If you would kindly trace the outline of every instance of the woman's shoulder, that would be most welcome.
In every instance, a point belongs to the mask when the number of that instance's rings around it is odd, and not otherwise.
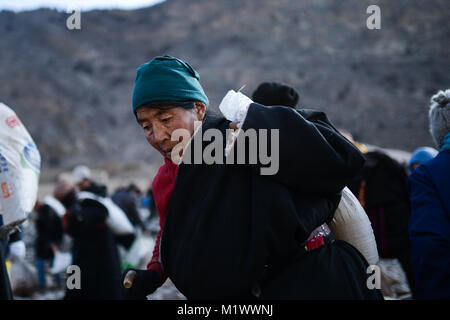
[[[228,120],[222,115],[214,111],[207,111],[205,118],[203,122],[203,130],[206,130],[212,128],[220,129],[224,129],[228,128],[230,121]]]

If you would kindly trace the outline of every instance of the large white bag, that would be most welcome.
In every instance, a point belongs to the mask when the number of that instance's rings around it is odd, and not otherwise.
[[[345,241],[354,246],[366,259],[370,265],[376,265],[379,259],[375,238],[369,218],[357,199],[349,189],[346,186],[342,191],[342,197],[332,221],[329,225],[330,229],[335,235],[337,239]]]
[[[237,92],[233,90],[229,90],[220,103],[219,108],[222,113],[227,120],[238,122],[242,122],[245,118],[249,106],[253,101],[239,91]]]
[[[108,226],[114,234],[119,235],[134,234],[135,230],[133,226],[124,211],[119,207],[109,198],[101,197],[97,195],[90,192],[82,191],[84,192],[79,192],[77,196],[80,200],[84,199],[88,199],[95,200],[101,204],[106,208],[108,212],[108,216],[106,222]]]
[[[121,265],[125,268],[145,268],[147,262],[151,259],[153,251],[155,244],[155,240],[151,237],[146,235],[139,232],[136,237],[134,242],[124,257]]]
[[[49,271],[52,274],[57,274],[66,271],[68,267],[72,264],[72,256],[70,253],[66,252],[62,252],[58,250],[54,253],[54,257],[53,261],[52,266]]]
[[[63,217],[66,212],[66,209],[62,203],[58,200],[52,196],[47,196],[43,199],[43,203],[51,207],[57,214],[60,218],[64,218]]]
[[[236,122],[239,129],[235,131],[230,131],[227,137],[226,145],[225,150],[225,156],[228,156],[238,136],[242,132],[241,127],[246,117],[249,106],[253,101],[239,91],[229,90],[228,92],[222,100],[219,106],[220,110],[226,119],[231,121]]]
[[[18,118],[14,111],[4,104],[0,102],[0,219],[0,233],[4,236],[10,233],[12,229],[23,222],[34,207],[37,197],[41,160],[39,152],[33,140],[24,126]]]

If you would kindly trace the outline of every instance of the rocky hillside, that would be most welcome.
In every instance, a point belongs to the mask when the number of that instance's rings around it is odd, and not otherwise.
[[[80,162],[95,166],[112,163],[155,162],[160,158],[148,146],[131,113],[131,96],[136,68],[156,55],[171,54],[187,60],[198,70],[212,108],[216,107],[229,88],[237,89],[246,84],[244,91],[249,96],[261,81],[282,81],[293,85],[301,92],[301,106],[325,110],[336,126],[348,129],[360,140],[368,143],[410,151],[419,146],[432,144],[427,128],[427,108],[430,96],[439,89],[450,87],[450,0],[379,0],[314,0],[245,0],[168,0],[160,5],[134,11],[91,11],[81,13],[81,30],[67,30],[66,25],[67,13],[47,9],[18,13],[0,11],[0,99],[14,109],[30,131],[41,151],[44,168],[66,168]],[[381,30],[367,30],[366,25],[366,9],[372,3],[381,7]]]

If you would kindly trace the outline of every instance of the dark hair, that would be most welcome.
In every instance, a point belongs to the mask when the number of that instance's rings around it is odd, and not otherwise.
[[[268,106],[276,105],[285,106],[296,108],[299,102],[299,95],[297,91],[293,88],[283,83],[275,82],[265,82],[260,84],[253,94],[251,99],[256,103]]]
[[[195,106],[195,101],[155,101],[143,105],[137,108],[134,112],[134,114],[137,121],[137,109],[138,109],[142,107],[147,108],[152,108],[162,110],[168,110],[173,108],[180,107],[189,110],[194,108]]]
[[[140,107],[153,108],[164,110],[165,110],[177,107],[181,107],[185,109],[193,109],[195,106],[195,101],[155,101],[143,105]]]
[[[151,102],[147,104],[145,104],[139,107],[152,108],[158,109],[161,110],[167,110],[178,107],[181,107],[185,109],[190,110],[194,108],[197,101],[154,101],[156,102]],[[205,115],[205,119],[210,116],[219,116],[219,115],[216,111],[206,108]],[[134,114],[137,121],[137,113],[135,110]],[[198,101],[200,103],[204,103],[199,101]]]

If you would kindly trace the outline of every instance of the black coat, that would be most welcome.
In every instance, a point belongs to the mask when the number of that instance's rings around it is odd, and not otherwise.
[[[36,229],[37,235],[35,243],[36,253],[36,257],[43,259],[53,259],[54,254],[51,245],[58,245],[61,243],[63,236],[63,227],[61,218],[57,214],[49,205],[45,204],[37,211]]]
[[[410,215],[410,201],[407,184],[408,178],[404,169],[398,162],[382,152],[377,151],[367,152],[365,156],[367,160],[363,168],[354,180],[349,187],[356,197],[359,197],[360,187],[362,181],[366,181],[365,200],[365,209],[371,219],[372,225],[375,229],[378,224],[371,215],[372,211],[382,206],[384,213],[385,227],[385,232],[378,232],[378,230],[374,230],[380,256],[387,258],[393,258],[398,256],[403,251],[409,251],[410,244],[409,241],[408,226]],[[381,246],[380,243],[386,243],[386,246]],[[385,236],[385,240],[380,238]]]
[[[90,300],[97,299],[122,299],[123,290],[120,281],[121,274],[119,257],[115,240],[113,235],[105,223],[108,213],[106,209],[95,200],[86,199],[77,204],[72,205],[67,218],[66,230],[73,238],[73,260],[72,264],[80,267],[81,273],[81,289],[67,289],[65,299],[69,300],[76,299]]]
[[[277,174],[268,177],[260,174],[261,165],[181,164],[178,169],[176,184],[170,201],[162,234],[161,257],[164,270],[181,292],[190,299],[254,298],[251,293],[257,284],[261,290],[261,297],[269,299],[333,298],[380,298],[380,292],[367,289],[366,261],[356,249],[344,242],[337,241],[306,254],[301,244],[316,227],[331,220],[340,199],[340,192],[363,165],[364,159],[358,150],[338,133],[329,122],[324,113],[307,110],[298,111],[287,107],[266,107],[251,103],[242,129],[279,129],[279,169]],[[220,117],[208,116],[203,125],[203,132],[209,128],[219,128],[224,135],[230,121]],[[189,148],[195,149],[195,138]]]

